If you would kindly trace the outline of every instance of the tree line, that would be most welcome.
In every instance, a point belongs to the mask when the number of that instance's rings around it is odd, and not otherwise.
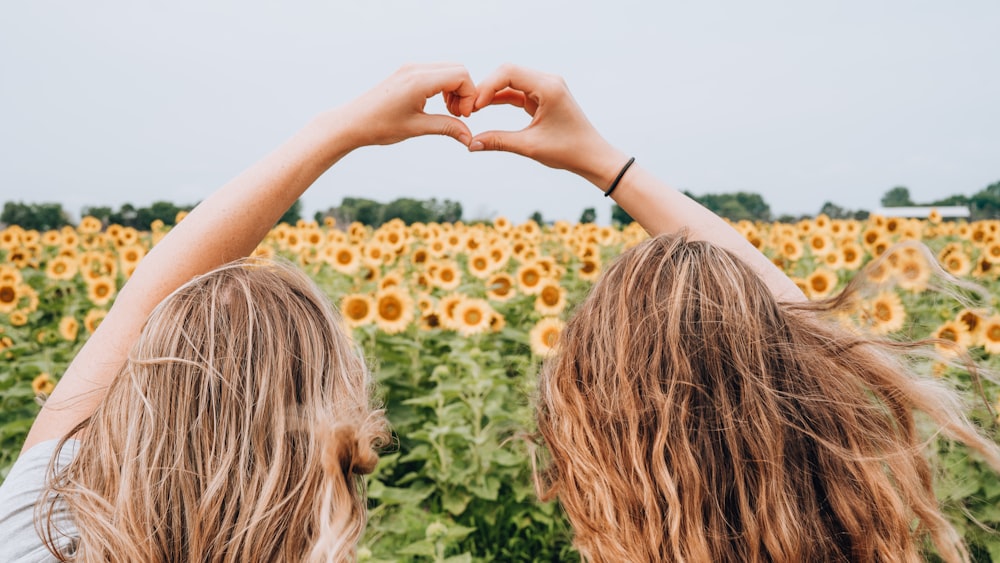
[[[463,220],[462,204],[451,200],[399,198],[386,203],[359,197],[344,197],[340,205],[314,214],[313,218],[319,223],[329,216],[342,226],[355,221],[375,228],[392,219],[401,219],[404,223],[455,222]],[[1000,219],[1000,180],[969,196],[958,194],[925,203],[914,202],[908,188],[900,185],[889,189],[879,201],[885,207],[918,206],[968,206],[973,220]],[[759,193],[742,192],[696,195],[686,191],[684,193],[718,215],[734,221],[794,221],[811,216],[773,215],[769,205]],[[160,201],[139,208],[127,202],[116,209],[108,206],[83,207],[81,216],[94,216],[104,224],[117,224],[147,230],[154,221],[161,221],[166,226],[172,226],[180,212],[191,210],[195,205],[179,205],[165,201]],[[30,203],[6,201],[0,214],[0,225],[18,225],[25,228],[43,231],[75,224],[60,203]],[[830,201],[824,203],[818,212],[835,219],[866,219],[870,213],[866,210],[844,208]],[[293,224],[303,218],[301,201],[297,200],[279,221]],[[611,209],[612,223],[629,224],[633,219],[619,206],[613,205]],[[584,209],[579,220],[582,224],[595,222],[597,214],[594,207]],[[540,211],[536,211],[529,217],[542,225],[547,222]]]

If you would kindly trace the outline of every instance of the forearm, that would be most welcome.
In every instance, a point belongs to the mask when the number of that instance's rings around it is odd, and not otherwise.
[[[611,196],[622,208],[652,235],[677,232],[685,228],[691,238],[710,242],[733,252],[739,256],[757,272],[779,300],[798,301],[806,299],[800,289],[777,267],[725,221],[676,189],[669,187],[636,163],[630,167]],[[617,171],[611,174],[596,175],[590,180],[601,189],[606,191]],[[622,154],[617,160],[622,164],[627,160]]]
[[[328,112],[315,119],[278,148],[205,199],[144,258],[118,296],[108,316],[74,359],[41,412],[24,446],[25,450],[38,442],[67,432],[93,413],[127,356],[149,314],[161,300],[190,279],[228,262],[249,255],[288,208],[318,177],[353,148],[352,141],[337,112]]]

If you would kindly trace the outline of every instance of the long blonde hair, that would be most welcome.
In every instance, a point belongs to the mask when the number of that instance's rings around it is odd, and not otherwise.
[[[374,450],[386,436],[385,417],[370,402],[370,374],[325,297],[305,275],[288,265],[245,259],[196,278],[177,290],[155,309],[99,408],[79,429],[81,440],[77,457],[52,480],[39,509],[47,545],[63,561],[339,561],[351,558],[365,523],[365,497],[359,475],[372,471],[378,458]],[[61,501],[80,534],[73,548],[59,552],[53,515]]]
[[[962,561],[969,557],[953,527],[942,515],[932,489],[932,474],[912,412],[927,413],[947,434],[970,445],[1000,469],[1000,449],[968,423],[953,392],[936,382],[917,376],[898,358],[910,346],[881,341],[844,329],[820,313],[834,304],[778,303],[762,280],[738,257],[709,243],[689,241],[683,236],[659,236],[623,254],[604,275],[564,329],[557,354],[544,365],[539,388],[538,425],[551,459],[540,480],[543,498],[558,497],[572,524],[577,548],[591,561],[921,561],[922,542],[929,538],[946,561]]]

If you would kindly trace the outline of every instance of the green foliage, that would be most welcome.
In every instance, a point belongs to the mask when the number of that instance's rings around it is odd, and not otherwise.
[[[611,213],[612,223],[621,226],[625,226],[635,221],[621,206],[616,204],[612,206]]]
[[[26,229],[34,229],[40,231],[55,229],[70,224],[69,217],[60,204],[54,203],[27,204],[20,202],[7,201],[4,205],[3,210],[0,214],[0,223],[7,225],[18,225]]]
[[[896,186],[885,193],[880,201],[883,207],[903,207],[916,205],[912,200],[908,188],[901,186]]]
[[[297,199],[281,217],[277,223],[286,223],[292,225],[296,224],[301,218],[302,204],[301,199]]]
[[[584,209],[580,217],[579,222],[583,224],[594,223],[596,219],[596,211],[593,207],[589,207]]]
[[[317,223],[327,216],[335,218],[338,224],[347,225],[355,221],[368,226],[377,227],[388,221],[398,218],[406,224],[436,222],[440,223],[461,221],[463,210],[459,202],[446,199],[442,201],[432,198],[428,200],[421,200],[410,198],[399,198],[385,204],[367,198],[345,197],[339,207],[333,207],[323,212],[318,212],[315,216]]]
[[[689,192],[683,192],[689,197],[695,200],[705,207],[717,214],[733,221],[745,220],[756,221],[768,221],[772,218],[770,208],[761,195],[748,192],[741,192],[718,194],[706,194],[698,197]]]
[[[544,225],[545,223],[542,213],[536,209],[528,218],[533,221],[539,225]]]

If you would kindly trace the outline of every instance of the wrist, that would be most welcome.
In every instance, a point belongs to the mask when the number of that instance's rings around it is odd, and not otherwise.
[[[578,174],[593,184],[603,192],[607,191],[622,168],[629,159],[628,155],[606,143],[589,152],[590,156],[584,162]]]
[[[310,120],[300,133],[307,137],[319,147],[327,160],[333,163],[364,144],[361,140],[361,132],[349,114],[338,108],[323,112]]]

